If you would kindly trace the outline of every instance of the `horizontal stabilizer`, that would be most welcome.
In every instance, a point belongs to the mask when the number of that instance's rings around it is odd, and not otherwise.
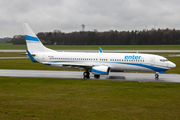
[[[32,62],[37,62],[33,57],[28,50],[26,50],[29,57]]]

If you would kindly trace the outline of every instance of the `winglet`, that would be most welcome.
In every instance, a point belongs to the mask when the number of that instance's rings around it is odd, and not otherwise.
[[[102,49],[101,48],[100,46],[99,48],[99,53],[103,53]]]
[[[28,50],[25,51],[27,52],[29,57],[32,62],[37,62],[32,56]]]

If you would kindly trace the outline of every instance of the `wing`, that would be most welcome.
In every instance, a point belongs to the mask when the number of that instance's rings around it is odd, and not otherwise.
[[[99,53],[103,53],[102,49],[101,48],[100,46],[99,48]]]
[[[82,69],[88,69],[92,68],[93,65],[92,64],[88,64],[76,63],[71,63],[57,62],[43,62],[43,64],[55,67],[64,67],[69,68]]]

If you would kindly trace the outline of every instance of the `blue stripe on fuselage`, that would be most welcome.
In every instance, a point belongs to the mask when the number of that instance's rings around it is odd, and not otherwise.
[[[147,68],[153,70],[153,71],[157,71],[158,73],[159,71],[167,71],[169,69],[161,68],[162,67],[150,66],[150,65],[146,65],[146,64],[140,64],[140,63],[123,63],[123,62],[103,62],[103,63],[116,63],[116,64],[126,64],[126,65],[133,65],[134,66],[144,67],[144,68]],[[50,61],[50,65],[51,63],[58,63],[58,62],[94,62],[94,61]],[[102,61],[101,61],[102,62]]]
[[[124,64],[137,66],[147,68],[153,70],[154,71],[158,71],[156,72],[161,71],[167,71],[168,69],[158,67],[154,66],[147,65],[145,64],[131,63],[119,63],[118,61],[118,64]]]

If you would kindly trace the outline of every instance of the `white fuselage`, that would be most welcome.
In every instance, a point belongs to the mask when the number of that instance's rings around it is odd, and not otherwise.
[[[36,61],[37,61],[44,64],[56,67],[76,68],[79,68],[79,69],[84,66],[107,66],[109,67],[111,71],[151,71],[162,72],[170,69],[175,67],[175,64],[169,61],[165,58],[161,56],[149,54],[128,53],[87,53],[67,52],[45,52],[43,53],[36,53],[35,57],[34,57]],[[63,66],[66,65],[68,66]]]

